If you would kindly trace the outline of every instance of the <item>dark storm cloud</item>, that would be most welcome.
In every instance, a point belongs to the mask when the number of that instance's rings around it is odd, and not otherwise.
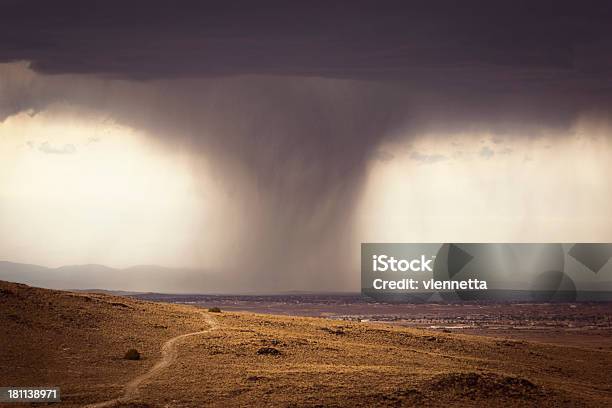
[[[109,113],[112,118],[153,135],[168,148],[188,150],[213,162],[213,170],[243,211],[251,216],[237,245],[241,274],[250,276],[248,283],[266,288],[304,287],[301,280],[310,280],[312,288],[339,287],[337,271],[347,259],[352,214],[370,159],[393,160],[393,153],[381,154],[382,142],[432,130],[441,133],[467,129],[490,130],[501,135],[541,127],[568,127],[583,112],[608,110],[612,100],[612,9],[603,2],[590,2],[588,7],[577,3],[549,2],[361,2],[253,2],[55,1],[51,2],[7,1],[0,3],[0,62],[29,61],[33,69],[56,84],[47,88],[36,81],[3,85],[0,76],[0,118],[24,110],[37,111],[58,100]],[[425,164],[443,160],[445,156],[413,153],[412,159]],[[87,80],[80,77],[55,77],[50,74],[87,74]]]
[[[556,1],[537,2],[443,1],[336,1],[316,2],[247,1],[209,2],[203,1],[163,2],[141,1],[57,1],[51,2],[3,1],[0,12],[0,57],[2,61],[29,60],[40,73],[91,73],[142,79],[211,75],[272,74],[383,79],[420,77],[440,86],[459,85],[479,79],[483,72],[476,67],[488,67],[488,74],[499,82],[489,89],[510,84],[532,85],[543,80],[557,82],[563,79],[602,78],[610,74],[612,59],[609,55],[612,8],[605,2],[580,3]],[[503,67],[520,70],[511,74]]]
[[[607,107],[612,104],[612,9],[605,0],[583,3],[564,1],[383,1],[335,1],[288,2],[284,1],[176,2],[148,1],[63,1],[43,2],[6,0],[0,3],[0,62],[30,61],[33,69],[44,74],[91,74],[104,77],[141,80],[214,77],[256,74],[395,81],[406,92],[423,94],[423,104],[450,106],[443,115],[472,122],[483,117],[490,122],[496,122],[500,114],[522,123],[523,117],[537,116],[539,121],[567,124],[579,110]]]
[[[135,100],[127,97],[113,115],[132,125],[160,136],[161,143],[199,153],[212,163],[213,176],[225,183],[239,213],[248,215],[242,235],[235,246],[242,278],[249,275],[253,280],[252,285],[286,288],[316,285],[320,288],[337,287],[344,276],[340,272],[351,244],[352,217],[372,150],[403,120],[410,99],[392,85],[344,80],[268,76],[156,82],[155,87],[158,96],[140,95]],[[312,266],[312,257],[316,258],[322,263]]]

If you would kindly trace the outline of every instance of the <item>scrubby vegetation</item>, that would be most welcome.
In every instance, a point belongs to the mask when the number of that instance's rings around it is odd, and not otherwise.
[[[271,355],[276,356],[281,354],[281,351],[275,348],[271,347],[263,347],[259,349],[258,348],[257,354],[262,355]]]
[[[124,359],[131,360],[140,360],[141,356],[139,352],[135,349],[132,348],[127,351],[124,356]]]

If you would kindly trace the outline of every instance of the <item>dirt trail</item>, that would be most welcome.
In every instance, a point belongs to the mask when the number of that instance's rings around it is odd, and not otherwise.
[[[184,338],[198,335],[206,333],[216,329],[218,325],[214,318],[204,313],[203,316],[210,328],[204,330],[180,335],[170,339],[164,343],[161,349],[161,358],[150,370],[135,378],[126,384],[124,388],[124,393],[121,397],[97,403],[86,405],[85,408],[97,408],[110,407],[120,403],[124,403],[134,398],[138,391],[140,385],[171,365],[176,360],[178,353],[176,343]]]

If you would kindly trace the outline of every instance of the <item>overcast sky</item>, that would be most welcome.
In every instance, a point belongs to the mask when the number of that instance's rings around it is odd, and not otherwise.
[[[612,9],[603,2],[494,2],[214,2],[55,2],[0,1],[0,259],[51,266],[96,263],[119,267],[150,264],[212,270],[239,290],[354,290],[359,288],[359,243],[368,241],[447,242],[587,242],[612,240]]]

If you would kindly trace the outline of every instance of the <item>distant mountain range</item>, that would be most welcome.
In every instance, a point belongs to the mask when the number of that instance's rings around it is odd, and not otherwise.
[[[150,293],[163,294],[206,294],[261,295],[277,294],[290,295],[328,294],[355,294],[350,292],[275,291],[267,292],[237,290],[232,279],[218,271],[183,268],[172,268],[153,265],[141,265],[120,269],[97,264],[73,265],[51,268],[38,265],[0,261],[0,280],[26,284],[43,288],[97,291],[108,292],[119,295]],[[580,282],[577,288],[581,294],[578,298],[598,300],[610,299],[612,291],[612,281],[608,279],[592,282],[588,281]],[[528,287],[525,283],[525,289],[514,289],[510,292],[530,294]]]
[[[126,292],[201,293],[218,293],[224,291],[221,282],[210,271],[181,268],[170,268],[152,265],[142,265],[121,269],[95,264],[62,266],[58,268],[49,268],[37,265],[0,261],[0,280],[22,283],[35,286],[53,289],[102,289],[117,292],[121,291]]]

